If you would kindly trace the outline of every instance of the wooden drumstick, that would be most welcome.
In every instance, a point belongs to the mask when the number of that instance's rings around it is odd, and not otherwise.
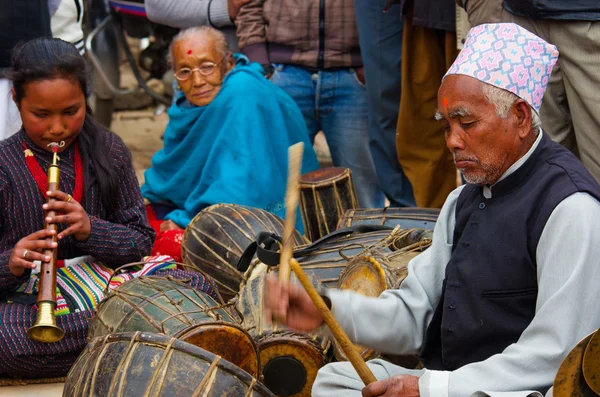
[[[323,317],[325,322],[347,357],[365,385],[378,381],[377,380],[363,359],[337,321],[329,309],[321,296],[314,287],[296,260],[292,258],[289,263],[292,270],[311,298],[313,302]]]
[[[298,185],[298,181],[300,174],[304,145],[302,141],[289,147],[288,152],[288,176],[285,202],[286,212],[283,235],[283,240],[280,259],[279,274],[279,279],[286,287],[289,283],[290,275],[289,261],[292,256],[296,214],[298,203],[299,192]]]

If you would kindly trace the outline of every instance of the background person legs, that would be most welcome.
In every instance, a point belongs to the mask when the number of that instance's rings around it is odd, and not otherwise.
[[[368,149],[366,91],[364,85],[358,81],[354,71],[347,69],[331,72],[324,71],[312,73],[301,67],[277,64],[271,81],[293,98],[303,114],[312,142],[320,129],[324,132],[332,157],[333,165],[349,168],[352,172],[360,207],[384,207],[384,195],[378,187],[375,169],[371,155]]]
[[[600,181],[600,114],[597,110],[597,105],[600,101],[600,74],[600,22],[588,21],[538,20],[521,17],[504,10],[502,14],[503,21],[516,23],[552,44],[556,45],[560,54],[546,91],[540,111],[543,128],[553,140],[562,144],[578,156],[597,181]]]
[[[433,118],[437,105],[437,94],[442,78],[458,54],[456,47],[456,33],[414,26],[410,10],[405,19],[403,38],[402,63],[402,94],[397,128],[396,145],[399,161],[412,184],[417,207],[441,207],[449,193],[456,188],[456,168],[453,161],[453,156],[446,147],[444,135],[440,123]]]
[[[401,90],[401,79],[402,35],[403,27],[400,4],[393,4],[387,12],[383,11],[388,0],[355,0],[356,19],[359,32],[359,38],[364,65],[368,103],[368,124],[369,144],[377,175],[378,184],[393,207],[414,206],[415,202],[411,184],[398,161],[395,139]]]
[[[331,153],[334,165],[351,169],[359,204],[362,208],[379,208],[385,205],[383,192],[378,185],[374,162],[369,149],[367,96],[365,86],[358,79],[353,69],[346,69],[338,71],[320,72],[316,99],[317,113]]]

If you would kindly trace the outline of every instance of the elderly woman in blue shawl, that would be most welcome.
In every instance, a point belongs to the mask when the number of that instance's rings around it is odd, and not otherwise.
[[[160,232],[175,231],[181,233],[195,215],[205,207],[218,203],[240,204],[264,209],[280,216],[284,216],[284,201],[287,173],[287,148],[298,142],[305,142],[305,148],[302,172],[309,172],[319,167],[314,151],[310,142],[303,117],[293,100],[264,77],[262,67],[238,55],[232,56],[223,33],[208,27],[199,27],[183,31],[174,38],[170,52],[179,90],[169,111],[169,123],[164,135],[164,148],[153,156],[151,168],[146,171],[142,193],[152,204],[148,211],[150,220]],[[176,242],[181,238],[171,236],[167,238]],[[160,248],[160,235],[154,248]],[[299,216],[297,226],[302,228]]]

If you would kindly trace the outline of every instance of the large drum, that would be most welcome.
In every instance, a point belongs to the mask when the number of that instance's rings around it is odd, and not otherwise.
[[[263,308],[263,301],[267,274],[273,272],[277,274],[277,268],[257,267],[253,275],[241,289],[237,299],[237,307],[244,319],[242,325],[257,341],[262,369],[263,383],[276,395],[282,397],[292,396],[299,397],[310,397],[312,387],[318,371],[328,360],[328,353],[330,344],[328,339],[318,334],[306,334],[283,329],[273,324],[265,316]],[[319,283],[313,277],[313,284],[318,287]]]
[[[134,397],[143,396],[166,397],[183,397],[198,396],[207,397],[274,396],[252,376],[221,357],[191,344],[163,335],[137,332],[108,335],[90,342],[69,372],[62,397]]]
[[[232,314],[231,308],[222,301],[218,302],[206,293],[195,289],[178,280],[149,276],[132,279],[111,292],[98,306],[95,314],[90,321],[89,340],[114,333],[141,331],[160,333],[175,337],[210,351],[235,364],[254,376],[258,376],[259,366],[257,349],[253,339],[240,325],[240,320]]]
[[[283,221],[280,217],[260,209],[228,204],[216,204],[201,211],[190,223],[186,229],[182,244],[182,254],[184,262],[210,275],[217,282],[220,292],[226,301],[231,298],[239,291],[239,286],[243,276],[235,267],[245,249],[256,240],[258,233],[264,231],[282,235],[283,231]],[[295,245],[302,245],[308,242],[303,236],[295,231],[294,240]]]
[[[424,229],[434,229],[439,213],[439,209],[421,208],[397,208],[387,207],[379,209],[351,209],[345,212],[338,225],[338,229],[364,224],[376,225],[399,226],[404,229],[411,229],[415,228]]]
[[[397,289],[408,274],[407,266],[410,261],[430,246],[432,242],[430,233],[421,229],[405,230],[398,240],[409,239],[413,242],[391,253],[384,245],[375,245],[368,248],[352,259],[341,273],[338,285],[339,289],[352,290],[366,296],[377,297],[384,291],[388,289]],[[371,349],[356,345],[356,348],[365,360],[369,360],[381,356],[381,354]],[[333,347],[333,352],[338,361],[347,361],[347,357],[339,345],[334,340]]]
[[[358,208],[358,203],[351,173],[348,168],[335,167],[320,169],[301,175],[299,179],[299,204],[306,234],[309,240],[314,241],[334,231],[339,221],[347,210]]]

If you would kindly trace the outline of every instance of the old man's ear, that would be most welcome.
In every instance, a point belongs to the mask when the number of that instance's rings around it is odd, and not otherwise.
[[[524,100],[519,98],[514,102],[513,107],[513,115],[515,116],[516,128],[518,129],[520,138],[524,138],[531,132],[532,122],[532,110],[529,104]]]

